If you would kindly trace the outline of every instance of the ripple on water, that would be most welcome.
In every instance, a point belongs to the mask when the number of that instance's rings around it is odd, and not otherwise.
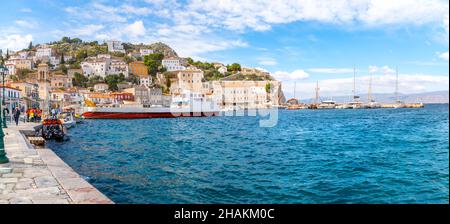
[[[50,147],[65,161],[86,179],[117,203],[448,203],[449,177],[448,105],[428,105],[423,109],[368,110],[279,111],[279,122],[275,128],[258,128],[258,117],[228,117],[173,119],[127,120],[89,120],[70,130],[71,141],[61,143],[50,143]]]

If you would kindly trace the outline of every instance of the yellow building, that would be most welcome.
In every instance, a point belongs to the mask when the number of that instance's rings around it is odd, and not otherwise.
[[[148,71],[148,67],[143,63],[145,62],[140,61],[137,61],[129,63],[129,72],[134,75],[137,76],[142,77],[146,77],[149,75]]]

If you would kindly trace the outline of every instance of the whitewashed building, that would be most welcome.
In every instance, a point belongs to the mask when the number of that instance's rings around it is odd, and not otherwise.
[[[145,87],[150,87],[152,84],[152,78],[151,76],[147,76],[145,77],[140,77],[140,85],[147,86]]]
[[[96,57],[92,57],[87,59],[80,64],[83,72],[83,75],[87,77],[95,76],[106,77],[107,75],[122,74],[126,77],[128,77],[129,69],[127,63],[121,60],[112,58],[110,55],[99,55]]]
[[[7,107],[10,112],[8,113],[12,113],[13,110],[12,109],[20,105],[21,97],[21,89],[12,87],[10,86],[5,86],[5,99],[6,109]],[[4,98],[3,97],[3,91],[0,91],[0,99]],[[0,84],[0,89],[3,90],[3,86],[4,85]]]
[[[111,52],[115,52],[126,53],[122,43],[121,41],[113,40],[109,40],[107,41],[106,42],[106,43],[108,47],[108,51]]]
[[[146,56],[150,54],[152,54],[155,52],[151,49],[140,49],[140,56],[142,57]]]
[[[38,48],[35,56],[38,58],[49,57],[49,58],[53,56],[53,49],[46,45],[44,45]]]
[[[107,70],[109,66],[109,60],[103,59],[87,59],[89,60],[83,62],[80,64],[83,71],[83,75],[87,77],[96,76],[98,76],[105,77],[107,73]]]
[[[104,83],[97,83],[99,84],[95,84],[94,87],[93,86],[95,92],[104,92],[108,91],[109,87],[108,84]]]
[[[128,68],[128,64],[126,62],[119,60],[113,59],[111,60],[110,61],[109,66],[107,70],[107,74],[110,75],[118,74],[122,74],[126,77],[128,77],[129,72]]]
[[[164,66],[167,70],[168,71],[178,71],[187,69],[185,67],[181,65],[181,63],[180,59],[176,58],[169,58],[167,59],[163,59],[162,62],[162,66]]]

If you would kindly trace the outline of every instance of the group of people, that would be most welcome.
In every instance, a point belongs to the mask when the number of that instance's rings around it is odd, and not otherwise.
[[[27,115],[26,118],[27,122],[40,122],[42,119],[42,110],[40,109],[33,108],[31,109],[27,109],[26,114]]]

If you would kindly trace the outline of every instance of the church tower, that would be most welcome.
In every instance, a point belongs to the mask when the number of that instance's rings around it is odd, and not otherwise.
[[[40,64],[38,65],[38,69],[37,80],[40,81],[45,81],[49,79],[49,66],[46,64]]]

